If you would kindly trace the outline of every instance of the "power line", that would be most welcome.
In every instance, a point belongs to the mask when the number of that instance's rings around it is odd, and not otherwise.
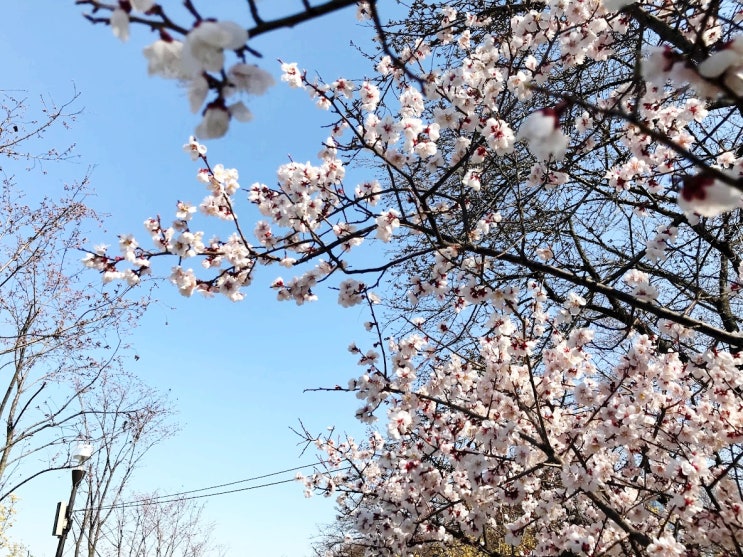
[[[172,494],[152,497],[151,500],[155,500],[165,498],[171,498],[198,492],[212,490],[257,480],[303,469],[327,463],[330,461],[320,461],[316,463],[300,466],[279,471],[265,474],[244,479],[212,486],[180,492]]]
[[[127,508],[141,506],[154,505],[158,505],[181,501],[210,497],[220,495],[245,491],[297,481],[293,478],[290,479],[281,480],[274,482],[219,492],[183,497],[179,496],[175,498],[165,500],[164,498],[170,496],[163,496],[163,498],[156,500],[148,499],[118,504],[80,509],[75,510],[74,512],[87,512],[95,510],[106,510],[118,508]]]
[[[205,491],[209,491],[220,488],[261,479],[316,466],[320,464],[328,463],[330,461],[320,461],[316,463],[296,467],[226,483],[211,486],[207,487],[153,497],[146,499],[125,502],[117,504],[83,508],[74,510],[73,512],[87,512],[95,510],[103,510],[169,503],[173,502],[203,498],[251,490],[273,486],[296,481],[296,478],[292,478],[273,482],[229,490],[185,497],[183,495]],[[337,471],[348,470],[351,466],[339,469]]]

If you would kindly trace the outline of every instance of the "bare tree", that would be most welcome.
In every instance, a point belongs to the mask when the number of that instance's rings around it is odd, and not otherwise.
[[[118,520],[115,509],[120,502],[138,464],[152,447],[174,435],[177,429],[172,420],[174,412],[167,398],[143,383],[133,375],[125,373],[103,374],[95,391],[81,394],[79,404],[82,414],[80,422],[80,436],[85,439],[97,439],[95,452],[87,464],[86,480],[82,488],[85,493],[85,508],[77,513],[81,521],[80,529],[75,531],[75,556],[95,557],[101,545],[106,546],[107,533]]]
[[[226,555],[225,549],[212,542],[213,524],[206,523],[202,515],[204,504],[186,497],[174,498],[164,497],[156,493],[142,494],[131,494],[132,502],[106,507],[111,516],[102,529],[94,551],[84,555],[99,555],[107,557],[138,557],[144,555],[151,557],[222,557]]]
[[[39,97],[37,101],[31,101],[27,92],[22,90],[10,91],[0,90],[0,156],[15,161],[30,161],[32,165],[46,161],[57,162],[74,158],[74,142],[50,145],[44,139],[45,133],[51,129],[68,129],[80,112],[74,107],[80,93],[73,91],[71,98],[61,104],[55,103],[51,98]],[[3,165],[0,171],[7,173],[8,168]]]
[[[0,188],[0,368],[2,380],[0,391],[0,419],[4,425],[0,434],[0,501],[4,500],[19,487],[39,475],[68,465],[70,441],[79,433],[81,421],[92,408],[78,406],[79,398],[99,388],[100,379],[119,367],[124,334],[145,306],[145,301],[127,298],[128,287],[102,287],[91,284],[81,277],[78,248],[85,243],[85,229],[99,224],[98,216],[84,203],[89,191],[87,176],[79,182],[65,185],[60,195],[34,196],[17,184],[43,179],[46,164],[58,163],[72,156],[72,147],[56,148],[46,145],[45,132],[54,127],[66,128],[70,118],[75,118],[68,104],[58,107],[44,101],[37,114],[27,107],[28,99],[2,95],[0,108],[0,155],[3,161]]]
[[[0,501],[12,503],[11,494],[25,483],[46,472],[70,466],[72,441],[83,440],[95,447],[83,488],[85,508],[72,516],[80,520],[80,528],[73,528],[74,554],[92,557],[112,548],[114,536],[154,535],[156,554],[171,557],[208,555],[208,528],[200,526],[201,506],[181,500],[132,509],[117,507],[138,463],[153,446],[176,433],[170,401],[124,369],[126,331],[143,311],[147,300],[127,298],[129,286],[95,286],[84,280],[79,248],[85,243],[85,228],[99,224],[98,215],[86,205],[87,179],[65,186],[63,195],[25,199],[17,182],[35,179],[50,165],[72,157],[72,146],[58,149],[44,145],[44,132],[75,117],[68,104],[58,108],[43,100],[38,118],[27,105],[27,98],[3,96],[5,118],[0,120],[0,155],[5,162],[0,193],[0,372],[0,418],[5,425],[0,436]],[[133,537],[120,537],[117,551],[129,550]]]

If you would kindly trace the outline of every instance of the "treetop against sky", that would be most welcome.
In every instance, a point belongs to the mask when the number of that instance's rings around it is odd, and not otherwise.
[[[626,555],[743,554],[740,474],[742,412],[740,209],[743,186],[743,38],[739,3],[723,1],[552,0],[541,2],[417,2],[396,5],[394,22],[382,18],[386,2],[358,2],[355,14],[377,35],[374,45],[359,45],[368,67],[349,66],[347,76],[320,77],[293,60],[281,60],[278,81],[271,66],[255,57],[254,41],[270,27],[309,21],[352,3],[328,2],[274,17],[262,14],[263,5],[248,2],[245,16],[206,14],[189,1],[179,13],[146,1],[107,4],[82,0],[93,23],[108,23],[116,37],[126,39],[134,26],[156,31],[156,38],[144,51],[150,73],[184,83],[191,111],[202,113],[194,136],[185,142],[183,160],[197,163],[196,178],[206,190],[201,203],[179,198],[174,215],[146,219],[147,241],[121,234],[118,249],[90,248],[84,262],[105,280],[137,284],[150,273],[167,274],[180,293],[243,299],[248,286],[263,281],[279,298],[302,305],[333,289],[341,306],[366,308],[369,348],[349,347],[362,369],[357,377],[327,390],[353,392],[362,403],[355,416],[372,429],[358,439],[301,432],[325,456],[315,472],[303,478],[308,493],[334,495],[348,533],[335,549],[364,548],[372,555],[410,554],[419,546],[456,541],[499,556],[502,543],[543,555]],[[233,122],[250,120],[250,95],[270,95],[283,86],[304,91],[331,122],[317,156],[304,163],[290,158],[268,181],[213,158],[220,145],[202,142],[234,133]]]

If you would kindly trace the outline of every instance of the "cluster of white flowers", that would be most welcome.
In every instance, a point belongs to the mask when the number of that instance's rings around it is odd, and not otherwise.
[[[657,299],[659,292],[654,286],[650,284],[650,279],[647,273],[636,270],[631,270],[626,273],[623,278],[624,282],[633,288],[632,293],[638,300],[645,301],[653,301]]]
[[[388,242],[392,239],[393,231],[400,226],[399,213],[394,209],[387,209],[389,210],[382,211],[376,220],[377,228],[377,237],[384,242]]]
[[[655,236],[647,242],[646,249],[646,256],[650,261],[655,262],[662,261],[666,259],[668,255],[667,251],[676,239],[678,234],[678,229],[673,226],[664,226],[662,225],[657,228]]]
[[[252,120],[252,114],[241,100],[228,104],[225,100],[237,94],[263,95],[275,82],[269,73],[255,65],[239,62],[226,69],[226,51],[238,51],[244,48],[248,40],[247,30],[235,22],[201,20],[179,41],[164,29],[160,29],[160,38],[143,49],[148,65],[148,73],[168,79],[175,79],[187,83],[189,101],[192,112],[198,112],[203,106],[211,87],[209,77],[225,72],[226,77],[217,88],[217,97],[209,102],[203,110],[203,119],[196,129],[196,135],[201,139],[217,138],[226,134],[231,118],[244,122]],[[156,6],[153,0],[118,1],[118,5],[111,13],[110,22],[114,35],[124,42],[129,38],[130,12],[147,13]]]
[[[535,541],[534,554],[555,555],[568,550],[579,555],[604,552],[626,538],[626,528],[643,535],[649,555],[684,555],[687,542],[698,543],[695,526],[682,535],[665,534],[662,525],[669,515],[704,524],[704,532],[724,540],[724,532],[697,502],[713,476],[726,485],[714,485],[714,497],[736,506],[726,490],[733,484],[723,464],[716,465],[694,452],[679,453],[670,448],[701,432],[734,432],[743,415],[729,388],[718,394],[705,390],[704,401],[690,397],[695,382],[687,380],[691,373],[724,383],[741,357],[716,357],[710,351],[696,361],[683,365],[675,353],[660,354],[648,336],[638,336],[626,349],[626,354],[611,372],[595,367],[589,349],[594,331],[577,328],[566,338],[555,330],[540,356],[530,360],[533,340],[519,324],[520,320],[498,317],[499,326],[481,339],[480,362],[458,357],[436,358],[421,383],[413,381],[431,359],[430,344],[418,334],[389,344],[396,373],[384,374],[376,358],[359,359],[366,372],[348,385],[365,402],[357,414],[367,420],[377,409],[386,407],[388,442],[382,460],[376,459],[381,440],[375,431],[365,443],[325,441],[320,444],[330,463],[326,472],[302,479],[311,491],[326,493],[330,487],[358,486],[366,501],[360,507],[352,496],[337,499],[367,543],[401,552],[415,531],[428,532],[422,540],[447,542],[447,534],[436,525],[442,516],[474,534],[506,524],[508,544],[519,545],[527,532]],[[568,519],[568,511],[600,517],[593,502],[600,493],[600,504],[617,508],[632,507],[621,526],[606,520],[578,524]],[[647,435],[660,429],[665,433],[653,446],[645,444]],[[545,320],[536,297],[531,315],[534,321]],[[634,272],[627,276],[628,282],[645,283],[643,274]],[[359,472],[352,481],[345,477],[349,463]],[[579,296],[570,296],[567,306],[582,307]],[[531,367],[536,360],[541,361],[539,374],[533,374]],[[658,492],[674,503],[658,503]],[[573,400],[568,411],[562,411],[566,399]],[[449,501],[468,501],[454,509]],[[626,454],[645,455],[641,458],[626,458]],[[540,403],[538,412],[533,404],[536,396]],[[352,351],[364,354],[353,344]]]

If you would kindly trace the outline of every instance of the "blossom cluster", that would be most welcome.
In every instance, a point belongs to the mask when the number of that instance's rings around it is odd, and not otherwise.
[[[231,119],[246,123],[252,119],[252,113],[242,100],[227,101],[239,94],[262,95],[275,83],[271,74],[256,65],[246,63],[243,53],[248,39],[248,31],[233,20],[217,21],[199,19],[189,31],[181,30],[183,36],[176,38],[172,28],[169,33],[165,25],[158,24],[159,38],[142,50],[147,62],[148,74],[182,81],[187,88],[191,111],[195,113],[203,108],[202,119],[196,129],[196,135],[202,139],[218,138],[226,134]],[[163,15],[162,8],[152,0],[118,0],[114,7],[105,6],[112,10],[108,20],[115,36],[124,42],[130,38],[130,15]],[[226,52],[235,52],[242,60],[226,67]],[[216,91],[217,96],[204,105],[211,88]]]
[[[535,282],[518,311],[489,302],[491,333],[480,338],[477,358],[453,352],[446,356],[445,341],[418,333],[388,342],[389,364],[366,356],[354,345],[364,372],[348,386],[364,403],[356,415],[368,422],[383,417],[387,435],[374,431],[366,440],[319,438],[314,440],[329,462],[324,469],[301,479],[310,492],[335,493],[342,512],[378,555],[408,554],[412,538],[419,544],[448,543],[461,531],[473,539],[484,539],[488,532],[504,531],[505,543],[517,548],[526,536],[535,541],[533,555],[625,555],[635,543],[645,547],[648,555],[684,555],[689,548],[713,548],[721,552],[734,551],[741,526],[741,496],[730,473],[743,430],[743,408],[736,390],[741,384],[741,354],[706,351],[685,362],[676,351],[662,352],[647,335],[636,335],[623,345],[623,352],[611,366],[596,363],[591,346],[595,331],[579,328],[563,334],[543,306],[544,292]],[[540,339],[523,324],[530,321],[545,327]],[[622,516],[622,521],[606,520],[608,508]],[[646,279],[636,273],[625,280],[642,285]],[[665,524],[674,524],[673,535],[665,530]]]

